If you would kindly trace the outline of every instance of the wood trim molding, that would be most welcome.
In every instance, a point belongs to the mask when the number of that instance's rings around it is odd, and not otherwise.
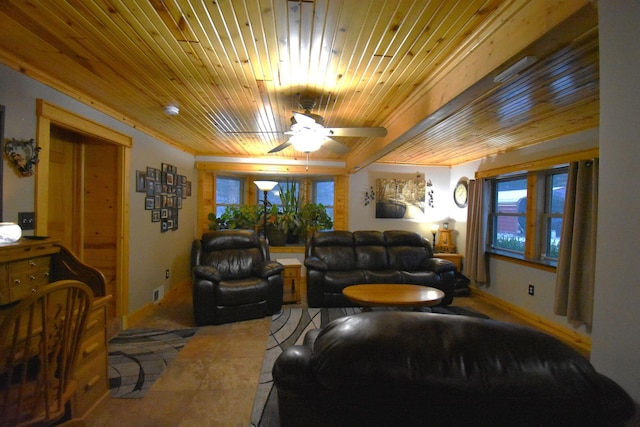
[[[529,171],[534,171],[546,169],[556,166],[569,163],[572,161],[591,159],[599,157],[599,148],[593,148],[587,150],[559,155],[537,160],[524,162],[520,163],[501,167],[478,171],[474,174],[476,179],[486,178],[490,178],[511,173]]]
[[[591,338],[567,327],[555,323],[525,310],[520,307],[500,299],[488,293],[471,286],[471,292],[476,296],[483,299],[488,303],[493,305],[523,320],[536,328],[541,330],[586,353],[590,353],[592,345]]]
[[[48,119],[56,125],[85,134],[89,134],[110,143],[116,143],[131,148],[133,145],[133,138],[130,136],[107,127],[97,122],[93,121],[50,103],[42,99],[37,99],[36,107],[38,116]]]

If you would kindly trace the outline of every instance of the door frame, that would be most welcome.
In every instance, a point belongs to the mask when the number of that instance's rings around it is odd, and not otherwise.
[[[118,221],[117,228],[116,259],[116,318],[121,319],[128,313],[129,263],[128,253],[129,243],[129,223],[130,165],[130,150],[133,145],[133,137],[109,128],[99,123],[57,106],[42,99],[37,99],[36,103],[37,121],[37,144],[41,149],[39,153],[39,161],[35,178],[35,210],[36,220],[35,235],[48,235],[48,230],[49,180],[50,144],[50,130],[53,125],[73,131],[80,134],[96,138],[106,143],[118,145],[118,171],[117,194],[119,210],[117,214]]]

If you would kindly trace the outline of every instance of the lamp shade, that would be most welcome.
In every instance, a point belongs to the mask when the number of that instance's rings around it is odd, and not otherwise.
[[[262,191],[271,191],[278,183],[279,182],[273,181],[254,181],[254,184]]]
[[[18,224],[9,222],[0,222],[0,244],[5,243],[13,243],[18,241],[21,237],[22,233],[22,229]]]
[[[439,225],[437,224],[430,224],[430,226],[429,226],[432,233],[436,233],[439,229]]]

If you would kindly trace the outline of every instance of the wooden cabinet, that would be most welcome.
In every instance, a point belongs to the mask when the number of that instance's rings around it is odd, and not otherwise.
[[[301,266],[300,260],[293,258],[278,258],[276,261],[284,265],[284,277],[283,302],[288,303],[300,303]]]
[[[107,333],[107,304],[111,297],[105,294],[106,282],[103,275],[97,270],[81,262],[57,241],[52,239],[38,240],[23,239],[14,244],[0,245],[0,320],[4,310],[10,310],[15,302],[27,296],[38,288],[55,281],[67,279],[78,280],[88,285],[94,293],[94,302],[87,324],[76,365],[74,377],[78,383],[76,394],[72,400],[72,413],[74,417],[84,417],[90,409],[108,396]]]

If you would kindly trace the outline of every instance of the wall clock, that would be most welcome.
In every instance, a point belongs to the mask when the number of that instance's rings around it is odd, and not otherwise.
[[[455,187],[453,197],[455,202],[458,207],[463,208],[467,206],[468,198],[468,182],[465,178],[458,181]]]

